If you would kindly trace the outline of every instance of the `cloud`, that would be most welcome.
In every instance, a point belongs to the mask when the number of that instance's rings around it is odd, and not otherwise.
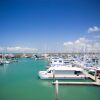
[[[100,39],[100,35],[97,35],[94,37]]]
[[[100,28],[96,26],[92,27],[91,26],[88,30],[88,33],[99,32],[100,32]]]
[[[70,42],[66,42],[65,41],[64,46],[68,46],[73,45],[73,42],[69,41]]]
[[[35,48],[22,47],[16,46],[18,47],[10,47],[4,48],[6,49],[5,51],[9,52],[16,52],[20,53],[24,52],[27,53],[31,53],[37,51],[37,49]],[[0,48],[0,51],[4,51],[4,50],[5,49],[3,48]]]
[[[0,47],[0,52],[4,50],[4,48]]]
[[[90,42],[90,40],[82,37],[82,38],[77,39],[79,40],[74,41],[74,44],[79,45],[79,46],[84,45]]]
[[[72,41],[64,42],[64,46],[73,46],[71,45],[81,46],[82,44],[82,46],[88,43],[89,42],[91,41],[85,38],[80,38],[74,41]]]
[[[66,52],[71,52],[69,53],[74,52],[78,52],[76,53],[81,52],[100,52],[100,48],[98,47],[100,47],[100,43],[96,43],[94,42],[93,44],[93,41],[85,38],[80,38],[74,41],[69,41],[71,42],[67,41],[69,42],[64,42],[64,45]]]

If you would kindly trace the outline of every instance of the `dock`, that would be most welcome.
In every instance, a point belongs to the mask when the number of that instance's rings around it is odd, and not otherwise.
[[[86,78],[90,78],[90,79],[94,81],[92,82],[58,82],[58,85],[89,85],[96,86],[100,86],[100,79],[99,79],[96,77],[90,74],[87,73],[89,72],[84,71],[84,73],[86,77]],[[55,83],[57,82],[52,82],[53,85],[57,84]]]
[[[96,86],[100,86],[100,84],[99,84],[96,82],[58,82],[59,85],[91,85]],[[55,83],[57,82],[52,82],[53,85],[57,84]]]
[[[100,84],[100,79],[98,79],[98,77],[94,75],[94,76],[90,74],[86,71],[84,71],[84,75],[85,74],[87,78],[89,78],[99,84]]]

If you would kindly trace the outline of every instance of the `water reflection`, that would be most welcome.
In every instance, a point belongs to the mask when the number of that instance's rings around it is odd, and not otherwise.
[[[6,74],[8,66],[8,64],[3,64],[5,65],[0,65],[0,73],[5,74]]]
[[[41,85],[45,87],[52,87],[52,81],[41,81]]]

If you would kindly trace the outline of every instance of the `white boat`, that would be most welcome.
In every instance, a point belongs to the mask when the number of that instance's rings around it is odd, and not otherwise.
[[[9,64],[11,62],[6,60],[5,59],[4,64]]]
[[[0,59],[0,65],[3,65],[4,63],[2,59]]]
[[[4,63],[0,61],[0,65],[3,65]]]
[[[62,67],[58,66],[60,67],[51,67],[45,71],[39,71],[39,75],[40,79],[84,79],[85,78],[85,74],[83,73],[83,69],[81,68],[74,67],[70,67],[60,66]]]
[[[60,66],[64,64],[64,63],[63,59],[58,57],[53,57],[55,58],[51,58],[50,61],[50,65],[53,66]]]
[[[54,67],[64,66],[68,67],[72,67],[72,65],[70,61],[62,58],[56,57],[54,57],[50,59],[49,67],[48,65],[47,68]]]

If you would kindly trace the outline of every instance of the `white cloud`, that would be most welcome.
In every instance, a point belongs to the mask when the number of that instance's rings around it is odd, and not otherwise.
[[[94,37],[100,39],[100,35],[97,35]]]
[[[0,51],[1,53],[4,49],[5,48],[0,47]]]
[[[7,47],[6,50],[8,52],[17,52],[22,53],[23,52],[28,53],[37,51],[38,50],[34,48],[22,47],[16,46],[18,47]],[[4,48],[0,48],[0,51],[4,51]]]
[[[100,52],[100,48],[98,47],[100,47],[100,43],[93,43],[93,41],[85,38],[80,38],[76,40],[71,42],[72,41],[68,42],[64,42],[64,46],[66,50],[66,52]],[[73,44],[73,45],[72,46],[72,44]]]
[[[64,42],[64,46],[73,46],[71,45],[81,46],[82,44],[82,46],[91,41],[85,38],[79,38],[78,40],[72,41]]]
[[[100,32],[100,28],[96,26],[92,27],[91,26],[88,30],[88,33],[99,32]]]
[[[73,45],[73,42],[68,41],[70,42],[66,42],[65,41],[64,46]]]
[[[79,38],[78,40],[74,41],[75,46],[76,45],[83,46],[90,41],[91,40],[89,40],[85,38]]]

